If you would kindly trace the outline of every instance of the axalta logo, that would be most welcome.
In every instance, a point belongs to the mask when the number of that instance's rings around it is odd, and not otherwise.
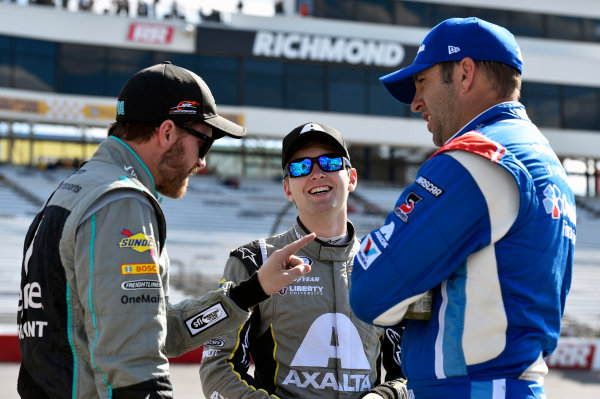
[[[291,363],[291,368],[281,385],[295,385],[301,388],[309,388],[322,390],[329,389],[335,391],[357,392],[372,389],[368,374],[371,368],[363,347],[363,343],[356,327],[346,315],[339,313],[327,313],[320,316],[313,322],[304,338]],[[331,359],[338,361],[341,368],[349,371],[340,373],[322,372],[316,368],[327,369]],[[296,370],[296,367],[305,369],[310,368],[311,372]]]
[[[357,258],[363,269],[367,270],[371,263],[382,253],[373,241],[371,235],[368,235],[361,243],[361,248],[357,254]]]
[[[210,327],[215,324],[228,317],[228,315],[225,311],[221,303],[218,303],[193,316],[185,321],[188,330],[192,336],[194,336]]]
[[[147,251],[148,251],[154,256],[156,256],[156,246],[154,238],[149,237],[142,233],[133,234],[127,229],[123,229],[121,234],[127,236],[121,240],[118,245],[121,248],[129,248],[141,253]]]
[[[383,247],[384,249],[387,248],[389,242],[393,234],[395,225],[393,221],[391,221],[387,224],[386,224],[376,231],[374,233],[379,242]]]
[[[404,203],[398,206],[394,210],[394,212],[398,218],[402,220],[402,221],[407,224],[409,215],[414,209],[416,203],[420,202],[423,199],[413,192],[408,194],[408,195]]]
[[[176,106],[171,108],[169,112],[169,114],[196,114],[199,108],[200,108],[200,104],[198,102],[194,101],[182,101]]]
[[[158,268],[156,264],[152,263],[142,263],[138,264],[121,264],[121,274],[124,275],[151,274],[158,274]]]
[[[256,34],[252,52],[254,56],[279,57],[314,61],[372,65],[390,67],[399,65],[404,58],[405,52],[404,47],[396,42],[369,40],[354,38],[347,38],[297,33],[258,31]]]

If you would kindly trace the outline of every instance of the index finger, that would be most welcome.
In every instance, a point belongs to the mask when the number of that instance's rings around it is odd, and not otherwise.
[[[312,241],[316,238],[316,233],[311,233],[287,245],[279,250],[284,256],[288,257],[293,255],[303,247]]]

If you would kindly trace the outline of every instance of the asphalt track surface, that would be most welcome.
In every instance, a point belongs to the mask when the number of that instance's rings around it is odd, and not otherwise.
[[[547,399],[600,399],[600,371],[568,370],[551,369],[545,380]],[[201,389],[198,370],[200,365],[194,364],[171,364],[172,381],[174,386],[175,398],[180,399],[205,399]],[[2,391],[0,398],[5,399],[19,399],[16,389],[19,363],[0,363],[0,384]]]

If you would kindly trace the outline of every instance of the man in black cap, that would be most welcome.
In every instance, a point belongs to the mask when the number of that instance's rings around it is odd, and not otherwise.
[[[109,135],[90,160],[56,189],[33,221],[25,239],[21,287],[18,311],[18,326],[22,360],[17,389],[23,398],[95,397],[102,398],[172,398],[168,359],[198,347],[210,337],[238,328],[248,319],[250,308],[311,270],[293,253],[315,237],[310,234],[275,253],[258,272],[236,285],[230,283],[197,299],[189,299],[175,305],[168,304],[169,261],[165,247],[166,223],[160,206],[159,193],[176,199],[184,195],[189,176],[205,165],[205,157],[215,139],[226,136],[244,138],[245,129],[219,116],[210,90],[200,77],[189,71],[166,62],[137,72],[124,86],[118,100],[116,122],[109,129]]]
[[[296,205],[298,216],[295,224],[285,233],[251,242],[232,251],[224,272],[223,281],[239,282],[261,269],[274,251],[314,231],[318,237],[299,251],[298,255],[312,267],[311,274],[298,280],[253,308],[251,317],[241,329],[216,337],[205,344],[200,374],[205,397],[244,398],[356,398],[368,394],[371,398],[401,399],[408,393],[400,379],[375,388],[381,375],[379,358],[382,352],[388,379],[401,377],[399,354],[400,335],[393,329],[386,330],[366,324],[353,315],[349,303],[349,284],[353,260],[360,247],[353,225],[347,218],[347,200],[357,183],[357,171],[351,166],[349,154],[342,135],[335,129],[320,123],[304,123],[293,130],[283,139],[282,162],[284,176],[283,189],[287,198]],[[248,372],[250,357],[256,366],[252,377]]]

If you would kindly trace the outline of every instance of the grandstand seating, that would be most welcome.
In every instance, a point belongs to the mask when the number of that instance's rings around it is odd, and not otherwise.
[[[172,276],[172,299],[176,300],[186,294],[200,294],[208,287],[216,287],[229,251],[246,242],[286,230],[294,220],[296,212],[284,196],[280,181],[243,179],[237,187],[225,185],[216,176],[192,176],[186,196],[177,200],[165,198],[162,205],[168,222],[167,246],[171,260]],[[28,226],[41,204],[58,184],[73,171],[64,169],[41,171],[36,169],[5,165],[0,165],[0,254],[0,327],[14,325],[18,297],[23,240]],[[600,335],[600,296],[596,294],[600,283],[600,211],[600,198],[578,198],[577,245],[572,290],[566,304],[565,333],[594,332]],[[360,237],[383,223],[386,210],[392,210],[401,188],[362,182],[349,200],[350,215]]]

